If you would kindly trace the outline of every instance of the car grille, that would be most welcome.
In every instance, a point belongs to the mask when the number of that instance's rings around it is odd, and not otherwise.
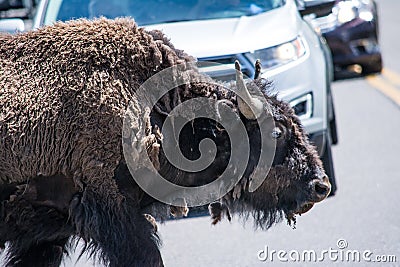
[[[307,12],[315,14],[316,18],[323,17],[327,16],[332,13],[332,9],[335,4],[335,1],[334,1],[327,3],[318,5],[314,7],[311,7],[307,8]]]
[[[337,17],[331,13],[327,16],[321,17],[316,18],[315,21],[320,29],[322,33],[324,33],[332,30],[336,28],[337,26]]]
[[[242,71],[244,75],[248,77],[252,77],[254,72],[254,68],[249,63],[242,55],[227,55],[229,56],[213,57],[203,58],[199,58],[199,69],[213,78],[217,80],[224,81],[228,81],[235,80],[235,61],[237,60],[240,62]]]
[[[335,4],[335,1],[334,1],[327,3],[318,5],[314,7],[311,7],[307,8],[307,12],[311,13],[315,16],[314,21],[318,26],[319,30],[320,29],[321,33],[324,33],[332,30],[336,28],[337,24],[337,16],[335,16],[332,12],[332,10]]]

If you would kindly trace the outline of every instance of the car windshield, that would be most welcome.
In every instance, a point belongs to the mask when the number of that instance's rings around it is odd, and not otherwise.
[[[139,25],[146,25],[173,22],[196,20],[227,18],[256,15],[279,7],[285,4],[285,0],[149,0],[145,1],[133,0],[53,0],[48,2],[48,7],[45,14],[44,24],[50,24],[59,20],[64,21],[79,18],[91,18],[103,16],[110,18],[121,17],[133,17]]]

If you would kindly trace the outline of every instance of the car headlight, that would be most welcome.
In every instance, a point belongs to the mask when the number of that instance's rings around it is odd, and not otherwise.
[[[308,94],[300,96],[301,97],[296,98],[289,102],[291,106],[294,110],[296,115],[302,120],[303,119],[307,119],[311,117],[313,112],[313,100],[312,93],[308,93]]]
[[[357,17],[356,8],[357,8],[354,2],[352,1],[342,1],[341,3],[340,1],[336,7],[336,10],[338,22],[342,24],[350,21]]]
[[[333,9],[333,14],[337,15],[337,21],[341,24],[348,22],[358,17],[366,21],[371,21],[374,17],[372,11],[372,0],[344,0],[346,1],[341,1],[337,3]]]
[[[256,58],[260,60],[263,68],[270,68],[280,66],[296,60],[301,57],[305,55],[306,51],[303,39],[300,37],[298,37],[292,41],[285,43],[273,47],[265,48],[267,49],[256,50],[253,52],[246,53],[246,56],[250,61],[255,62]]]

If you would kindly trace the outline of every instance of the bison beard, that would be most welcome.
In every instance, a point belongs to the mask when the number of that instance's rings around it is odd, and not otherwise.
[[[305,204],[322,200],[324,196],[308,197],[316,194],[307,184],[324,170],[314,148],[309,143],[292,109],[286,104],[267,94],[270,83],[258,78],[255,82],[263,91],[264,95],[258,95],[266,100],[273,110],[274,120],[285,129],[272,171],[259,189],[252,193],[248,192],[248,186],[260,153],[259,128],[251,114],[241,113],[236,95],[195,70],[187,68],[186,72],[195,82],[185,84],[165,95],[149,114],[140,103],[135,103],[135,92],[141,84],[159,71],[178,64],[186,64],[194,59],[177,49],[158,31],[146,32],[127,19],[108,20],[99,19],[91,21],[83,20],[60,23],[34,31],[15,35],[0,35],[0,244],[8,243],[6,266],[59,266],[63,256],[71,247],[72,236],[83,239],[86,245],[83,250],[99,256],[108,266],[164,266],[158,248],[160,243],[155,227],[153,217],[161,219],[168,217],[171,210],[177,215],[187,212],[185,208],[170,207],[149,197],[133,180],[123,157],[121,140],[124,114],[131,100],[137,107],[136,116],[145,117],[148,123],[136,126],[145,151],[162,176],[174,183],[189,186],[202,185],[217,179],[227,165],[230,154],[229,138],[222,128],[210,119],[197,119],[182,131],[181,149],[188,158],[197,158],[199,140],[210,137],[218,146],[217,158],[208,168],[197,174],[182,171],[169,164],[164,154],[159,130],[167,114],[182,102],[197,97],[206,97],[221,101],[235,112],[251,136],[250,157],[245,173],[239,184],[216,205],[228,215],[230,210],[246,218],[252,215],[257,225],[265,229],[281,219],[284,213],[290,220]]]

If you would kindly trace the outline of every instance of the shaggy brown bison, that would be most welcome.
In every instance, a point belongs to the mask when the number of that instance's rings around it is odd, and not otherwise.
[[[197,172],[182,170],[169,163],[165,152],[166,140],[160,131],[169,114],[178,105],[192,99],[203,97],[217,100],[215,114],[220,109],[229,109],[236,116],[231,125],[242,124],[249,136],[250,151],[246,168],[238,183],[218,201],[209,207],[215,224],[221,218],[221,214],[231,212],[247,217],[252,216],[258,227],[267,228],[284,218],[293,221],[296,214],[305,212],[328,195],[330,186],[314,147],[309,142],[298,119],[290,107],[269,93],[269,83],[259,77],[259,64],[255,80],[245,83],[239,71],[236,83],[228,85],[236,94],[192,68],[169,79],[191,77],[191,82],[182,84],[166,94],[150,109],[136,99],[135,93],[146,80],[163,70],[179,64],[188,65],[192,58],[173,47],[163,34],[157,31],[148,32],[127,19],[98,19],[93,21],[81,20],[62,23],[25,33],[0,36],[0,245],[7,245],[7,266],[58,266],[72,241],[72,237],[83,239],[86,245],[84,249],[98,255],[108,266],[163,266],[158,247],[159,243],[153,217],[163,218],[171,214],[186,214],[186,208],[167,205],[147,194],[133,179],[123,152],[123,128],[125,113],[130,103],[134,103],[134,118],[144,118],[145,124],[131,124],[139,149],[146,152],[158,173],[170,182],[185,186],[200,186],[215,180],[228,168],[234,173],[236,163],[229,164],[232,145],[225,128],[213,119],[197,118],[183,127],[179,139],[179,148],[186,157],[193,160],[199,157],[201,140],[207,138],[214,141],[217,149],[215,160],[204,170]],[[262,116],[272,118],[275,125],[267,135],[276,142],[276,153],[269,173],[267,167],[255,170],[261,154],[261,129],[258,122]],[[141,168],[141,156],[133,160],[134,166],[139,166],[134,175],[147,175],[146,168]],[[255,191],[250,189],[254,177],[261,174],[265,179]],[[252,94],[256,86],[261,89],[262,94]],[[165,82],[160,78],[154,89]]]

